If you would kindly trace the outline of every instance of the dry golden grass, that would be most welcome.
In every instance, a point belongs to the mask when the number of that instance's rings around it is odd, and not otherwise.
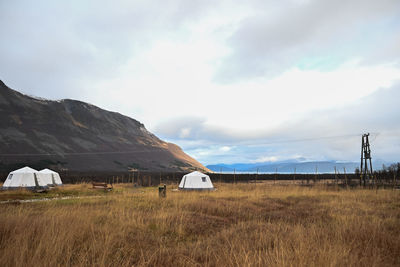
[[[77,184],[58,187],[49,191],[45,193],[35,193],[29,190],[22,188],[14,190],[0,191],[0,202],[19,200],[38,199],[48,198],[50,199],[54,198],[77,197],[92,196],[105,195],[107,192],[100,190],[93,190],[89,184],[82,183],[84,184]],[[122,190],[117,190],[115,191],[119,192]]]
[[[159,199],[156,188],[131,188],[127,185],[119,185],[115,192],[100,195],[96,198],[87,198],[56,200],[43,202],[0,205],[0,262],[2,266],[204,266],[389,266],[400,265],[400,192],[393,190],[334,190],[321,187],[308,188],[297,186],[285,186],[266,184],[217,184],[218,192],[167,192],[167,199]],[[89,185],[67,186],[61,190],[84,191]]]

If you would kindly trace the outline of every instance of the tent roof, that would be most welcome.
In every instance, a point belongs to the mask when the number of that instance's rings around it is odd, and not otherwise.
[[[202,173],[198,171],[194,171],[190,173],[185,175],[186,176],[207,176],[207,175]]]
[[[46,168],[47,169],[44,169],[38,172],[43,173],[54,173],[54,174],[58,172],[56,172],[51,170]]]
[[[26,166],[27,167],[24,167],[22,168],[11,172],[12,174],[17,173],[34,173],[39,171],[36,170],[31,168]]]

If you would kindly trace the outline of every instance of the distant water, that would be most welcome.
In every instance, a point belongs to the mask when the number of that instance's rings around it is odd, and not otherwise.
[[[239,171],[234,172],[232,171],[224,171],[220,172],[218,171],[214,171],[214,173],[229,174],[242,174],[240,175],[247,174],[257,174],[257,172]],[[275,172],[260,172],[259,170],[258,174],[294,174],[294,172],[279,172],[281,171]],[[297,172],[297,170],[295,174],[307,174],[314,175],[317,173],[313,172]],[[336,172],[332,171],[330,172],[319,172],[316,174],[333,174]],[[346,169],[346,174],[352,174],[355,172],[353,171],[347,171]],[[343,171],[339,171],[338,174],[343,174]]]

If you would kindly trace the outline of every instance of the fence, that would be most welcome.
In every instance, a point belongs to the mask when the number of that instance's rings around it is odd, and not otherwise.
[[[312,185],[318,183],[354,187],[360,185],[360,178],[358,174],[352,173],[327,173],[316,174],[282,173],[261,173],[257,174],[253,173],[208,173],[212,181],[215,183],[221,182],[226,183],[252,183],[264,181],[275,181],[289,180],[296,181],[297,184],[306,185]],[[156,186],[160,184],[178,184],[185,173],[177,172],[150,172],[146,171],[124,172],[88,172],[66,171],[61,171],[60,175],[64,184],[70,184],[96,182],[104,182],[112,184],[125,183],[131,183],[140,186]],[[397,172],[379,172],[374,172],[374,178],[367,182],[367,187],[399,187],[399,182],[397,177]],[[6,179],[8,173],[0,173],[1,182]]]

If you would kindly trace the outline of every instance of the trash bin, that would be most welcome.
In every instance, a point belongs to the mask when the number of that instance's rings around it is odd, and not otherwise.
[[[163,186],[159,186],[159,197],[161,198],[165,198],[166,196],[166,190],[167,192],[166,187],[166,185],[164,184]]]

